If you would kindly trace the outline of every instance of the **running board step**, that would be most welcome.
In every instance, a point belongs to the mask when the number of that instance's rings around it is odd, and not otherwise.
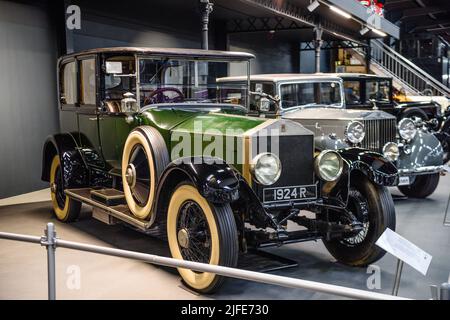
[[[91,197],[92,199],[108,206],[109,207],[115,206],[127,204],[126,203],[125,197],[123,192],[115,189],[94,189],[90,191]]]
[[[131,212],[126,204],[115,205],[113,206],[109,206],[97,200],[92,197],[92,192],[99,191],[94,189],[88,188],[83,188],[79,189],[66,189],[65,194],[69,197],[73,199],[81,202],[91,206],[95,208],[101,209],[106,213],[117,219],[125,222],[141,230],[146,231],[150,228],[150,222],[146,220],[140,219],[134,216]],[[121,191],[115,190],[119,193]]]

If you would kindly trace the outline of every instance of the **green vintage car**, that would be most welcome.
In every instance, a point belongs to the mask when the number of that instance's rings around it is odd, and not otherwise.
[[[167,239],[174,258],[232,267],[236,268],[239,252],[246,252],[249,247],[261,247],[301,241],[322,239],[333,256],[341,262],[356,266],[372,263],[385,253],[373,244],[387,227],[395,229],[395,212],[391,198],[384,185],[394,184],[397,178],[397,169],[380,155],[359,150],[346,153],[326,150],[315,153],[313,133],[297,123],[282,119],[265,119],[246,116],[249,97],[249,84],[225,85],[218,83],[217,79],[225,76],[245,74],[249,77],[251,55],[246,53],[152,48],[108,48],[91,50],[62,57],[58,63],[61,132],[49,137],[44,145],[42,179],[50,183],[53,209],[57,219],[67,223],[78,218],[82,202],[93,207],[92,216],[107,224],[123,223],[148,234]],[[214,274],[178,269],[186,285],[202,293],[208,293],[218,290],[224,279]],[[288,220],[302,227],[291,230]],[[307,216],[303,210],[313,212]]]

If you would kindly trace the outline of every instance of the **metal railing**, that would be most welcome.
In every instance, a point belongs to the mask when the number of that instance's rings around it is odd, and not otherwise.
[[[398,81],[404,86],[406,90],[417,95],[425,95],[428,90],[428,95],[450,97],[450,88],[447,87],[425,71],[379,40],[371,40],[370,53],[370,62],[375,65],[384,72]],[[362,49],[355,49],[359,54],[365,57],[367,53]]]
[[[118,257],[147,262],[152,264],[170,267],[190,269],[195,271],[212,273],[228,277],[291,288],[296,288],[356,299],[381,300],[409,300],[406,298],[351,288],[312,281],[245,270],[182,260],[130,251],[99,246],[64,240],[57,238],[55,228],[53,223],[48,223],[45,231],[45,235],[41,237],[19,234],[0,232],[0,239],[4,239],[39,244],[47,248],[48,289],[48,298],[52,300],[56,299],[55,270],[55,252],[56,248],[63,248],[105,255]]]

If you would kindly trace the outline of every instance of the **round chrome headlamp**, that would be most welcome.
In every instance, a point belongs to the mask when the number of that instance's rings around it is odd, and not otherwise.
[[[315,169],[316,173],[321,179],[329,182],[337,180],[341,175],[343,171],[343,160],[341,156],[337,152],[329,150],[325,150],[318,155],[315,160]]]
[[[358,121],[351,121],[347,126],[345,132],[345,136],[348,141],[353,144],[358,144],[362,142],[365,136],[365,131],[364,124]]]
[[[261,153],[256,156],[252,161],[251,170],[253,175],[257,182],[263,185],[271,185],[277,182],[281,174],[281,162],[279,158],[275,154],[271,153]]]
[[[409,141],[413,139],[417,133],[417,129],[414,122],[410,119],[409,118],[405,118],[400,121],[398,125],[398,131],[401,138],[407,141]]]
[[[388,142],[383,148],[383,154],[385,158],[392,162],[393,161],[397,161],[400,155],[400,151],[397,143],[392,142]]]

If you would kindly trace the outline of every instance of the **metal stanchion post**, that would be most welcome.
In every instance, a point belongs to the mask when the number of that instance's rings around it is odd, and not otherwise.
[[[449,210],[450,206],[450,194],[448,200],[445,213],[444,218],[444,223],[443,221],[444,226],[450,226],[450,221],[448,219]]]
[[[396,272],[392,294],[393,296],[397,296],[398,294],[400,283],[403,267],[404,263],[402,260],[398,259],[397,263]]]
[[[443,283],[440,287],[440,300],[450,300],[450,283]]]
[[[45,237],[42,239],[41,244],[46,246],[47,252],[47,256],[48,278],[48,300],[55,300],[56,298],[55,272],[55,251],[56,247],[55,244],[56,232],[53,223],[48,223],[45,232]]]

